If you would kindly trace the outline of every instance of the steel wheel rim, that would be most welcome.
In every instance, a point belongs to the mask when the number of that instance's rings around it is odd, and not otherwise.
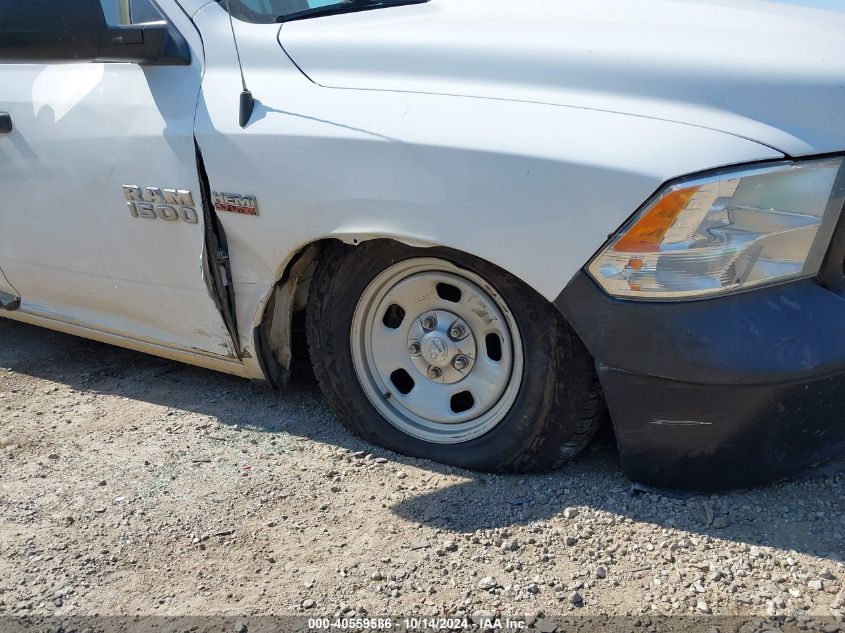
[[[483,435],[498,425],[512,407],[521,385],[524,361],[522,342],[516,322],[506,303],[490,284],[478,275],[446,261],[433,258],[417,258],[394,264],[375,278],[364,291],[355,309],[351,329],[351,351],[356,374],[369,400],[391,424],[409,435],[428,442],[450,444],[465,442]]]

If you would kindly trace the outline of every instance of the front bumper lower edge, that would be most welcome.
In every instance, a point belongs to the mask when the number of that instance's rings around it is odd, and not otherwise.
[[[845,296],[824,288],[811,278],[705,300],[677,302],[636,302],[610,298],[582,270],[554,302],[593,354],[613,422],[624,472],[632,480],[649,486],[679,490],[715,491],[764,484],[801,474],[824,462],[845,455]]]

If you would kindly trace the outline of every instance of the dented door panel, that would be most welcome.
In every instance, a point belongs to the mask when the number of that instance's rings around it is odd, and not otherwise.
[[[205,220],[193,133],[193,124],[202,70],[202,43],[188,17],[172,2],[162,1],[161,6],[192,47],[191,66],[141,66],[129,63],[43,64],[8,64],[3,67],[4,82],[0,82],[0,101],[15,119],[15,131],[0,149],[0,182],[16,183],[4,189],[4,229],[0,237],[0,265],[22,297],[21,310],[151,342],[230,357],[237,354],[213,294],[205,248]]]

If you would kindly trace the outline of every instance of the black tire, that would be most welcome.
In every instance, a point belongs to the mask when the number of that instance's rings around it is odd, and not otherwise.
[[[338,243],[329,247],[321,254],[309,293],[307,312],[308,344],[316,378],[335,413],[346,427],[369,441],[400,453],[469,469],[488,472],[523,472],[548,470],[571,460],[588,444],[601,422],[604,405],[592,358],[569,325],[548,301],[510,274],[489,263],[463,253],[443,248],[418,249],[390,241],[371,241],[350,249]],[[353,314],[363,292],[374,278],[396,262],[418,257],[438,257],[482,276],[503,296],[520,329],[524,353],[523,380],[512,408],[495,427],[480,437],[457,444],[440,444],[416,439],[391,424],[371,403],[360,384],[353,364],[350,337]]]

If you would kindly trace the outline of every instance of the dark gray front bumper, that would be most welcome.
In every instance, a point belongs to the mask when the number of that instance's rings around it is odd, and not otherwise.
[[[613,420],[625,474],[634,481],[661,488],[712,491],[763,484],[797,475],[833,458],[845,455],[845,293],[826,288],[812,278],[701,301],[647,303],[611,299],[582,271],[555,301],[592,353]]]

